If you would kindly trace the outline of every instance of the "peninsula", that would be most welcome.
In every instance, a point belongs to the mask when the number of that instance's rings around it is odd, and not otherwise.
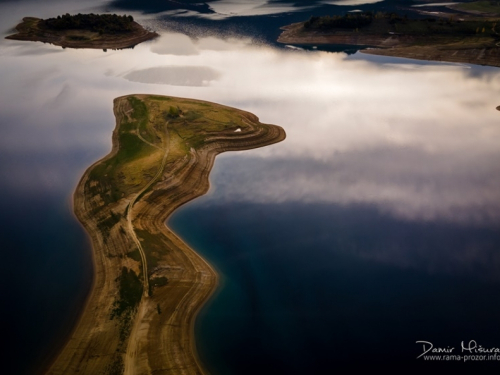
[[[117,49],[130,48],[142,42],[157,37],[157,33],[148,31],[134,21],[133,16],[110,14],[82,14],[72,15],[66,14],[56,18],[42,19],[31,17],[25,17],[21,23],[16,26],[17,33],[6,37],[6,39],[29,41],[38,41],[52,44],[66,48]]]
[[[278,42],[286,44],[301,45],[337,45],[364,46],[363,53],[429,60],[477,64],[500,67],[500,39],[498,19],[487,17],[473,17],[461,18],[451,15],[447,18],[426,17],[413,19],[393,13],[380,13],[364,12],[362,13],[349,13],[343,16],[311,17],[308,21],[292,24],[282,28],[283,32],[279,37]]]
[[[153,95],[130,95],[114,99],[114,111],[116,118],[112,150],[108,155],[87,169],[77,187],[74,197],[74,211],[91,238],[93,250],[94,278],[92,290],[79,321],[64,347],[50,368],[47,374],[128,374],[207,374],[197,355],[193,333],[196,314],[217,286],[218,276],[211,266],[174,234],[165,223],[170,214],[181,205],[207,192],[209,188],[209,174],[217,154],[222,152],[251,149],[282,141],[285,137],[285,131],[279,126],[263,124],[253,114],[221,105],[197,100]]]

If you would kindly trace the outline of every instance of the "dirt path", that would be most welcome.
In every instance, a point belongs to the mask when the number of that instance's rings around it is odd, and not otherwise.
[[[140,139],[147,144],[164,150],[164,156],[156,174],[143,189],[137,193],[127,207],[127,226],[128,232],[135,243],[140,254],[142,262],[142,269],[144,288],[143,296],[149,296],[149,280],[147,260],[144,250],[135,232],[133,225],[133,216],[134,206],[143,195],[163,174],[165,165],[169,152],[168,122],[165,124],[166,140],[164,148],[161,148],[146,141],[140,134],[139,128],[137,130],[137,134]]]

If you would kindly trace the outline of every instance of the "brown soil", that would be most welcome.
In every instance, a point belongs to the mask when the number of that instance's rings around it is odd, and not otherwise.
[[[414,46],[410,47],[406,47],[382,49],[369,49],[361,51],[364,53],[408,58],[420,60],[437,61],[459,63],[464,63],[500,67],[500,48],[491,47],[489,48],[452,49],[439,48],[423,46]]]
[[[207,192],[209,187],[209,174],[217,154],[222,152],[251,149],[279,142],[285,138],[285,133],[281,127],[259,123],[257,117],[249,113],[233,109],[249,127],[243,132],[229,131],[207,138],[203,146],[192,150],[167,166],[158,180],[138,200],[128,195],[109,208],[88,189],[91,172],[118,152],[119,127],[123,120],[132,110],[126,97],[118,97],[114,102],[116,126],[113,136],[113,148],[109,155],[88,168],[78,185],[74,197],[74,209],[77,216],[86,229],[92,241],[95,276],[93,288],[79,322],[67,343],[47,374],[141,374],[207,374],[196,353],[193,330],[196,314],[218,285],[218,276],[211,266],[172,232],[165,224],[170,214],[181,205]],[[141,270],[139,263],[125,255],[135,248],[124,218],[105,235],[97,226],[101,219],[110,215],[110,211],[124,210],[131,201],[137,202],[131,207],[133,230],[147,230],[169,250],[153,269],[149,269],[150,280],[155,277],[168,277],[168,284],[154,289],[152,295],[145,291],[130,324],[130,334],[124,339],[120,338],[120,325],[117,319],[110,320],[110,312],[119,292],[117,280],[124,265],[139,274]],[[146,95],[135,95],[136,98],[146,98]],[[205,105],[208,103],[191,100]]]
[[[96,33],[84,30],[76,30],[54,31],[40,26],[41,19],[30,17],[25,17],[21,23],[16,26],[17,34],[7,36],[6,39],[26,41],[38,41],[52,44],[66,48],[114,49],[119,49],[130,48],[145,41],[155,38],[159,35],[154,32],[149,32],[136,22],[133,22],[133,31],[114,35],[106,34],[100,35]]]

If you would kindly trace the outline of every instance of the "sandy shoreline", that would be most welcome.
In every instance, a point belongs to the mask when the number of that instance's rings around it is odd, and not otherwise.
[[[152,295],[145,291],[136,309],[126,318],[110,318],[110,312],[116,309],[116,302],[121,293],[117,282],[124,267],[141,274],[140,263],[129,256],[135,247],[124,225],[123,216],[109,230],[103,231],[102,222],[127,209],[130,198],[125,194],[114,203],[106,205],[102,199],[103,193],[93,180],[96,171],[121,152],[119,130],[123,120],[129,118],[132,109],[127,96],[114,99],[116,127],[113,133],[113,146],[110,153],[87,169],[79,183],[74,195],[75,213],[92,240],[94,271],[93,287],[78,323],[67,343],[47,373],[52,374],[94,374],[98,373],[119,374],[208,374],[207,370],[199,360],[194,339],[194,325],[196,317],[204,303],[212,296],[218,284],[218,276],[214,269],[170,230],[165,223],[172,212],[183,204],[207,192],[209,188],[209,177],[216,155],[224,151],[252,149],[284,140],[285,134],[281,127],[261,124],[253,114],[210,103],[176,98],[181,106],[214,106],[213,113],[236,113],[244,124],[246,131],[235,133],[231,130],[207,134],[204,144],[174,158],[176,150],[173,146],[173,134],[165,138],[172,145],[164,152],[170,152],[166,167],[161,176],[131,208],[133,227],[148,253],[148,277],[151,282],[166,277],[168,284],[152,288]],[[150,122],[155,108],[163,103],[146,95],[133,96],[148,103]],[[169,249],[156,259],[150,258],[155,252],[155,245]]]

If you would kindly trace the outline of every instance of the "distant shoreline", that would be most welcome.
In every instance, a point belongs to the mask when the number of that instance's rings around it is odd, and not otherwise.
[[[448,44],[446,39],[436,39],[432,42],[424,43],[413,35],[398,35],[394,33],[374,34],[359,32],[350,32],[343,31],[338,33],[334,30],[330,32],[326,31],[308,30],[304,28],[305,21],[281,27],[283,31],[277,41],[282,44],[299,45],[341,45],[373,47],[361,50],[363,53],[415,59],[419,60],[474,64],[500,67],[500,47],[492,43],[488,45],[472,45],[452,43]]]
[[[24,17],[22,22],[15,27],[17,33],[6,37],[4,39],[24,41],[36,41],[51,44],[65,48],[72,48],[79,49],[83,48],[94,49],[120,49],[131,48],[138,44],[157,37],[157,33],[148,31],[135,21],[132,22],[132,30],[126,33],[108,34],[101,34],[84,30],[53,30],[41,27],[42,19],[31,17]]]

